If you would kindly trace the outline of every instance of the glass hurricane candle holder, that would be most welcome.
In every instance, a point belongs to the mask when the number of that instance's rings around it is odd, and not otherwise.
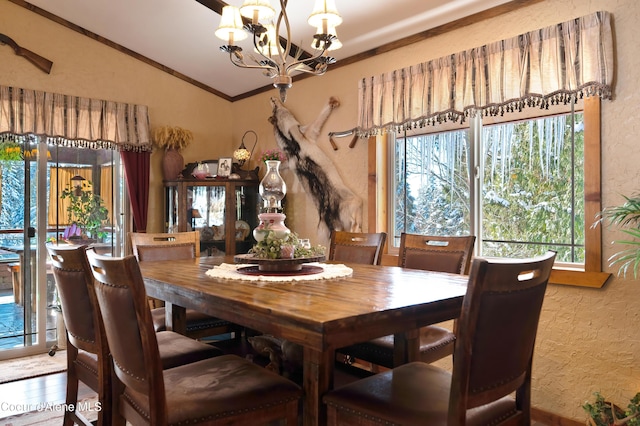
[[[280,174],[279,169],[281,162],[277,160],[266,160],[267,171],[259,186],[259,193],[263,200],[263,211],[269,213],[281,213],[282,209],[281,202],[286,194],[286,183]]]

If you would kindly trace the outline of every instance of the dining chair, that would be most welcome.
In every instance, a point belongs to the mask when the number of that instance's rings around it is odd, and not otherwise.
[[[547,285],[555,257],[555,252],[548,252],[544,255],[529,259],[474,259],[472,265],[460,318],[452,372],[421,362],[408,363],[331,391],[322,400],[327,404],[329,425],[373,425],[388,424],[446,426],[479,425],[530,425],[531,376],[533,353],[539,319]]]
[[[60,246],[47,245],[67,333],[67,380],[66,401],[67,407],[76,406],[79,382],[82,382],[97,393],[103,409],[98,413],[98,425],[109,425],[113,424],[112,411],[112,391],[113,387],[111,361],[101,313],[97,304],[92,275],[86,256],[87,247],[74,245]],[[163,368],[169,368],[223,354],[218,348],[202,343],[176,333],[166,331],[158,333],[157,338],[160,348],[160,355]],[[66,410],[64,417],[64,426],[75,423],[90,424],[78,411]]]
[[[469,269],[476,237],[472,236],[432,236],[402,233],[400,242],[398,266],[415,269],[462,274],[467,274]],[[420,360],[428,364],[453,354],[456,338],[454,325],[454,331],[437,325],[431,325],[420,328]],[[370,341],[339,349],[338,352],[346,355],[348,359],[356,359],[366,361],[378,366],[389,368],[394,368],[394,336],[384,336]]]
[[[382,232],[378,233],[359,233],[331,230],[330,243],[329,260],[363,264],[380,265],[382,257],[382,253],[386,239],[386,233]]]
[[[121,384],[119,399],[119,415],[133,425],[151,425],[156,426],[186,424],[213,425],[246,424],[264,424],[284,419],[288,425],[297,425],[298,411],[302,390],[298,385],[241,357],[234,355],[225,355],[162,371],[158,349],[143,279],[135,256],[116,258],[89,252],[88,257],[95,280],[95,288],[98,301],[104,319],[106,335],[113,359],[115,374]]]
[[[191,231],[187,232],[167,233],[140,233],[132,232],[128,234],[132,245],[133,253],[139,261],[164,261],[190,259],[196,259],[200,257],[200,240],[199,231]],[[239,337],[244,329],[240,326],[232,323],[189,308],[186,312],[186,335],[193,338],[200,338],[223,335],[227,333],[234,333],[234,337]],[[155,331],[166,330],[166,311],[161,301],[154,301],[151,313]]]

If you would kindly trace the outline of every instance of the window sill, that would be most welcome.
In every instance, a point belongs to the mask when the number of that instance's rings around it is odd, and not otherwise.
[[[549,283],[552,284],[576,286],[595,288],[602,288],[611,276],[613,274],[604,272],[586,271],[555,268],[552,271]]]
[[[611,273],[599,272],[589,272],[581,270],[561,268],[554,268],[552,271],[549,283],[551,284],[595,288],[602,288],[611,276]],[[391,266],[397,266],[398,262],[398,256],[391,254],[384,254],[382,260],[382,265]]]

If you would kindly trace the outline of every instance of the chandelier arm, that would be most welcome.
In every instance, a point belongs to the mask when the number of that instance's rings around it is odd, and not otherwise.
[[[251,69],[272,70],[278,70],[278,68],[267,65],[252,65],[248,64],[243,60],[238,59],[234,60],[234,58],[233,54],[230,54],[230,61],[236,66],[242,68]]]
[[[280,40],[280,30],[283,20],[284,20],[287,37],[285,38],[286,42],[284,51],[282,50],[282,46],[280,42],[277,43],[278,51],[281,61],[282,66],[286,68],[287,57],[289,56],[291,49],[291,32],[290,25],[286,11],[287,4],[288,0],[280,0],[281,10],[277,20],[276,27],[276,37]]]
[[[310,66],[307,62],[316,62],[319,58],[323,56],[326,50],[327,49],[323,50],[318,54],[312,57],[295,61],[291,64],[287,65],[285,69],[287,73],[291,70],[302,64],[311,67],[312,69],[316,69],[315,68]],[[315,73],[312,71],[310,71],[302,69],[297,69],[297,71],[300,71],[310,73]],[[325,72],[326,70],[326,65],[325,67]],[[324,72],[321,73],[324,74]]]
[[[271,57],[264,54],[261,48],[258,43],[259,37],[253,34],[253,43],[255,50],[255,52],[263,58],[265,62],[274,64],[277,66],[265,65],[260,64],[263,62],[258,60],[252,55],[250,55],[251,60],[253,60],[260,68],[265,69],[273,70],[278,72],[280,68],[277,64]]]
[[[301,73],[305,73],[313,75],[320,76],[324,75],[326,72],[328,67],[324,67],[324,68],[320,70],[321,71],[315,69],[309,70],[302,68],[296,70]]]

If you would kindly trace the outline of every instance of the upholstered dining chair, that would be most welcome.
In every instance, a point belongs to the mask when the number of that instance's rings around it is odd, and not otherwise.
[[[113,359],[115,374],[122,386],[119,398],[119,414],[133,425],[151,425],[156,426],[186,424],[211,425],[250,424],[265,424],[284,419],[288,425],[297,425],[299,402],[302,395],[301,388],[289,380],[236,355],[225,355],[162,371],[158,349],[143,279],[135,256],[120,258],[99,255],[89,252],[88,257],[95,280],[96,295],[104,319],[106,335]]]
[[[378,233],[358,233],[332,230],[330,237],[330,243],[329,260],[363,264],[380,265],[382,257],[383,248],[386,241],[386,233],[382,232]]]
[[[555,257],[554,251],[531,259],[474,259],[472,265],[460,319],[452,373],[421,361],[409,363],[331,391],[322,400],[328,405],[328,425],[373,425],[388,424],[446,426],[479,425],[529,425],[532,362],[538,323],[547,285]]]
[[[79,382],[82,382],[97,393],[103,409],[98,413],[98,425],[109,425],[113,424],[112,411],[112,374],[111,361],[102,318],[97,302],[93,282],[93,277],[86,256],[87,246],[63,245],[58,246],[48,245],[47,249],[51,258],[52,270],[57,288],[68,337],[67,348],[67,379],[66,402],[67,406],[76,406]],[[173,332],[162,332],[157,335],[162,366],[169,368],[223,354],[219,349]],[[67,410],[64,416],[64,425],[68,426],[75,422],[81,424],[91,424],[78,412]]]
[[[199,231],[188,231],[190,232],[166,233],[141,233],[131,232],[129,235],[134,255],[141,261],[165,261],[187,259],[195,259],[200,257],[200,240]],[[187,336],[194,338],[201,338],[222,335],[228,333],[234,333],[234,337],[239,337],[244,329],[240,326],[233,323],[190,309],[186,313]],[[152,309],[152,316],[154,327],[156,331],[166,330],[166,313],[162,303],[154,300],[154,309]]]
[[[460,274],[467,274],[469,269],[475,242],[475,236],[432,236],[402,233],[399,252],[398,266],[417,269]],[[420,328],[420,361],[430,363],[453,354],[456,337],[455,333],[447,328],[436,325],[431,325]],[[394,336],[385,336],[370,341],[339,349],[339,353],[345,354],[351,359],[357,359],[366,361],[378,366],[390,368],[394,367],[393,355],[394,351]]]

